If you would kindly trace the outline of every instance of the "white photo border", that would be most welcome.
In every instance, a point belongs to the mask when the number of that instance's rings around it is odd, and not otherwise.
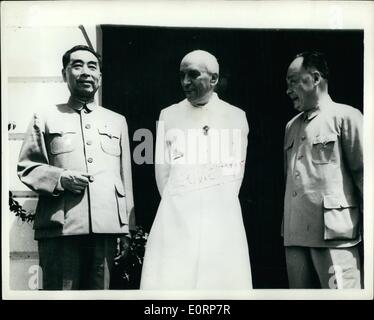
[[[75,1],[23,1],[18,2],[2,2],[1,7],[2,83],[2,191],[2,289],[3,299],[30,300],[61,299],[88,300],[92,299],[111,300],[151,299],[158,300],[198,300],[202,299],[247,300],[362,300],[373,299],[373,212],[373,182],[374,146],[372,142],[374,110],[373,84],[374,32],[374,3],[363,1],[352,2],[346,1],[188,1]],[[18,291],[9,289],[9,233],[8,202],[9,178],[7,173],[8,165],[7,98],[7,80],[6,55],[11,53],[6,51],[7,30],[13,27],[46,28],[57,26],[95,26],[99,24],[180,27],[205,27],[267,29],[307,29],[336,30],[355,29],[364,31],[364,164],[365,168],[364,185],[365,194],[364,198],[365,230],[364,240],[365,246],[365,290],[324,290],[256,289],[249,291],[148,291],[132,290],[68,292]],[[289,12],[293,12],[291,19]]]

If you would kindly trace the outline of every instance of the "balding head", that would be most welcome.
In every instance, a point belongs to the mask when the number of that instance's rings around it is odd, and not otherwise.
[[[218,82],[219,74],[219,66],[216,58],[211,54],[202,50],[196,50],[187,54],[181,61],[180,70],[181,84],[185,93],[186,97],[193,106],[200,106],[206,104],[209,100]]]
[[[208,52],[203,50],[195,50],[189,53],[182,59],[181,64],[187,61],[189,62],[193,62],[200,65],[202,67],[206,68],[206,71],[210,73],[215,73],[219,76],[219,65],[217,60],[215,56],[214,56]]]

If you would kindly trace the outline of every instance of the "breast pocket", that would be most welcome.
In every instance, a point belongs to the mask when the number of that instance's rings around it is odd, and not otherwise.
[[[51,154],[56,155],[64,153],[68,153],[74,151],[75,148],[74,143],[76,139],[77,133],[76,131],[72,130],[65,130],[67,131],[53,129],[49,131],[50,151]]]
[[[313,163],[318,164],[327,164],[336,161],[335,148],[336,143],[337,139],[337,135],[333,134],[329,135],[315,137],[312,141],[312,159]]]
[[[104,126],[98,129],[99,134],[100,138],[100,142],[102,150],[106,153],[113,156],[120,156],[121,154],[120,139],[120,133],[113,130],[109,127]]]

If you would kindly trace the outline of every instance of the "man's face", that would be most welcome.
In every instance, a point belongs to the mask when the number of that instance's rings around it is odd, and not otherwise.
[[[72,96],[83,99],[93,98],[96,92],[101,84],[101,74],[98,60],[95,55],[88,51],[84,50],[79,50],[71,53],[69,62],[65,69],[62,70],[63,74],[64,80],[67,84]]]
[[[317,100],[316,91],[316,86],[314,85],[314,81],[312,73],[303,68],[302,65],[303,57],[298,57],[291,63],[288,69],[286,80],[287,84],[287,94],[293,102],[294,108],[300,112],[307,111],[316,107]]]
[[[203,61],[199,61],[198,57],[188,57],[183,59],[180,66],[180,78],[181,84],[187,99],[191,104],[196,105],[202,105],[208,102],[211,94],[217,81],[215,80],[216,75],[209,73],[206,66]]]

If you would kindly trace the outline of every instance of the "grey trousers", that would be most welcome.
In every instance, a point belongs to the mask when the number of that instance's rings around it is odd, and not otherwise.
[[[91,235],[71,236],[65,236],[53,238],[40,239],[38,242],[39,258],[39,264],[41,268],[43,282],[41,287],[45,290],[79,290],[102,289],[109,289],[110,280],[110,276],[117,248],[117,235],[112,235],[89,234]]]
[[[287,269],[289,284],[290,288],[303,288],[346,289],[351,288],[358,289],[362,288],[362,276],[360,259],[358,245],[353,247],[343,248],[314,248],[294,246],[285,247]]]

